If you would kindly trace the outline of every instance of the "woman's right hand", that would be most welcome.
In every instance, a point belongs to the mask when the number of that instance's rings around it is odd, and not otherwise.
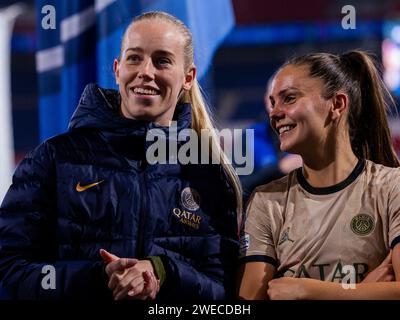
[[[391,258],[392,251],[390,251],[386,258],[384,260],[380,265],[370,272],[362,282],[362,283],[381,282],[387,282],[394,281],[395,277],[393,268]]]
[[[142,260],[127,258],[120,258],[110,253],[103,249],[100,249],[100,255],[107,264],[105,271],[109,278],[108,286],[113,292],[113,296],[115,300],[126,299],[138,299],[142,300],[147,299],[155,299],[156,295],[160,289],[159,282],[156,278],[152,269],[151,262],[147,260]]]

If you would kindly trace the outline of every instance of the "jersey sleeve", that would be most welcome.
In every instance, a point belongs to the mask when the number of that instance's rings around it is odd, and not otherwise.
[[[400,242],[400,174],[396,174],[398,175],[393,180],[394,186],[389,196],[388,206],[389,222],[389,240],[390,248],[393,249],[396,244]],[[399,173],[400,173],[400,169],[398,169]]]
[[[258,262],[264,262],[269,263],[275,266],[277,265],[277,260],[273,237],[272,225],[273,226],[272,216],[265,205],[263,198],[264,194],[255,190],[250,198],[246,213],[244,224],[242,226],[240,244],[240,263],[257,261]]]

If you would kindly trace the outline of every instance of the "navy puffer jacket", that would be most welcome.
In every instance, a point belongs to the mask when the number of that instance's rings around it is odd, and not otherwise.
[[[232,296],[238,244],[234,194],[220,165],[150,164],[146,162],[146,150],[150,144],[145,138],[148,129],[157,128],[155,124],[124,118],[119,115],[119,94],[113,90],[104,90],[95,85],[88,85],[73,116],[67,133],[49,139],[27,155],[15,172],[12,184],[0,208],[0,297],[23,299],[58,299],[63,298],[112,299],[99,250],[103,248],[120,257],[132,257],[140,259],[149,256],[160,256],[166,272],[166,280],[161,288],[158,299],[184,300],[189,299],[226,299]],[[191,126],[191,105],[177,105],[175,117],[178,131]],[[45,265],[54,266],[56,278],[54,289],[43,286],[44,277],[50,274]],[[166,132],[166,128],[158,127]]]

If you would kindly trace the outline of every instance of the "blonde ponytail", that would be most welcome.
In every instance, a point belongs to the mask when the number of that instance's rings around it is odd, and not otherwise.
[[[203,98],[200,86],[196,79],[192,87],[185,97],[192,106],[192,127],[199,136],[203,130],[207,130],[210,138],[209,144],[210,150],[213,154],[212,157],[219,160],[235,192],[238,218],[241,218],[243,205],[242,202],[242,188],[238,177],[233,167],[230,163],[226,155],[222,149],[220,142],[215,132],[215,124],[214,120],[210,115],[211,113]]]

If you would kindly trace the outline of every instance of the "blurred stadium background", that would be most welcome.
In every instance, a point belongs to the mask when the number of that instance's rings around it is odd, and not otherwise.
[[[288,57],[313,51],[323,51],[340,53],[357,47],[375,53],[384,64],[385,78],[398,103],[400,96],[400,2],[396,0],[328,0],[324,1],[312,0],[228,0],[232,8],[235,22],[218,45],[209,68],[205,68],[201,83],[208,96],[210,103],[215,109],[221,127],[238,128],[251,127],[258,123],[265,123],[267,119],[264,106],[263,97],[267,80],[281,63]],[[31,0],[22,1],[0,0],[0,13],[9,6],[18,3],[23,5],[21,14],[16,18],[10,41],[10,75],[3,76],[10,79],[11,114],[12,134],[11,146],[13,150],[13,169],[27,153],[47,137],[43,130],[43,121],[52,122],[52,117],[43,117],[39,107],[39,77],[37,73],[36,52],[40,48],[38,30],[40,7],[46,2]],[[344,15],[341,11],[344,5],[352,5],[356,10],[356,29],[344,30],[340,24]],[[391,123],[396,150],[400,155],[400,124],[398,119],[392,118]],[[0,203],[8,186],[10,173],[0,171]],[[130,0],[150,4],[156,9],[158,3],[162,3],[161,9],[173,2],[176,7],[178,2],[174,0]],[[6,154],[7,142],[3,139],[0,146],[0,161],[7,161],[2,158],[2,153]],[[261,166],[277,159],[257,156],[261,160],[255,164]],[[204,0],[180,0],[189,6]],[[0,105],[0,118],[7,119],[4,115],[6,105]],[[0,60],[7,61],[4,49]],[[207,15],[204,19],[204,25],[208,24]],[[0,128],[0,135],[7,135],[1,130],[6,127]],[[5,19],[1,14],[0,19]]]

